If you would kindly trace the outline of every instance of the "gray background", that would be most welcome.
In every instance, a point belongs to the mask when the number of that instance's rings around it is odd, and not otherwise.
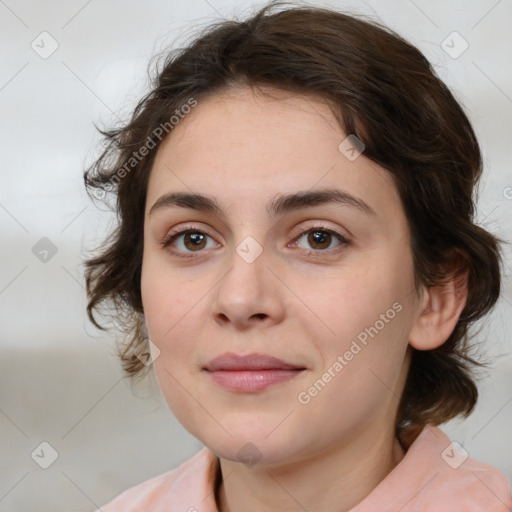
[[[91,512],[127,487],[174,467],[199,449],[201,444],[184,431],[166,408],[154,379],[133,387],[123,378],[114,354],[113,339],[95,330],[86,319],[82,261],[88,249],[98,242],[113,220],[110,213],[91,204],[82,187],[82,169],[98,152],[98,137],[92,123],[107,127],[119,118],[125,119],[147,86],[146,68],[151,55],[182,43],[198,28],[222,17],[243,16],[265,2],[218,0],[157,1],[85,0],[62,1],[0,0],[0,149],[0,227],[2,235],[0,285],[0,511]],[[397,30],[423,51],[466,108],[483,148],[486,170],[479,199],[479,219],[484,226],[501,236],[512,240],[512,184],[510,139],[512,116],[512,29],[512,2],[508,0],[455,1],[389,0],[364,2],[333,1],[312,3],[368,14]],[[511,247],[505,253],[505,291],[494,312],[482,324],[480,353],[495,359],[493,368],[482,373],[480,403],[468,420],[449,423],[442,428],[474,457],[500,468],[512,481],[512,341],[510,335],[512,324]],[[30,456],[41,442],[48,442],[59,456],[47,470],[40,467]],[[460,52],[464,40],[450,34],[456,30],[469,46],[457,59],[447,54],[442,43],[448,36],[452,54]],[[51,250],[42,262],[36,252],[45,249]],[[41,58],[57,43],[55,53]]]

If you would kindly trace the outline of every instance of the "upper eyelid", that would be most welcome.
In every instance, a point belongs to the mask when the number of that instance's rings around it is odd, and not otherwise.
[[[209,232],[209,230],[202,227],[189,225],[185,225],[175,230],[173,229],[168,233],[164,235],[164,239],[168,239],[174,237],[180,236],[189,232],[196,232],[203,233],[212,238],[216,238]]]
[[[320,226],[312,226],[302,230],[301,231],[298,235],[294,236],[294,240],[296,240],[308,233],[315,230],[320,231],[325,231],[335,236],[339,237],[343,240],[349,241],[347,240],[350,238],[337,230],[328,227]]]
[[[302,221],[305,222],[311,222],[311,225],[302,228],[293,235],[295,237],[299,236],[313,229],[316,229],[329,231],[348,239],[352,236],[349,233],[346,229],[325,225],[326,221],[318,220],[314,221]],[[209,228],[205,228],[201,226],[190,225],[185,223],[185,225],[172,230],[164,236],[166,237],[178,235],[188,231],[192,231],[203,232],[215,239],[215,236],[211,234]]]

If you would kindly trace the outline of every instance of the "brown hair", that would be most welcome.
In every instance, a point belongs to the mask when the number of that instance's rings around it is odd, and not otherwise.
[[[477,362],[468,354],[469,325],[489,311],[500,295],[500,240],[473,223],[475,204],[472,196],[483,169],[478,142],[466,114],[421,52],[394,32],[376,22],[318,7],[288,5],[286,1],[264,7],[246,21],[222,21],[208,27],[187,47],[169,52],[150,92],[138,104],[129,123],[117,129],[102,132],[106,146],[101,155],[84,175],[87,188],[96,192],[115,187],[119,224],[96,256],[85,261],[89,317],[96,326],[102,328],[93,315],[103,305],[114,305],[110,315],[126,328],[125,342],[117,350],[127,376],[144,375],[144,365],[133,352],[146,344],[140,286],[143,245],[144,212],[148,178],[161,140],[155,134],[184,105],[236,85],[269,86],[300,95],[314,95],[327,101],[345,134],[354,134],[365,144],[365,156],[391,172],[404,206],[410,227],[416,285],[434,286],[467,271],[469,296],[454,331],[441,347],[426,352],[413,349],[410,369],[398,411],[397,431],[402,440],[412,440],[426,423],[441,423],[460,414],[469,415],[477,400],[477,389],[469,370]],[[154,147],[143,156],[137,151],[151,139]]]

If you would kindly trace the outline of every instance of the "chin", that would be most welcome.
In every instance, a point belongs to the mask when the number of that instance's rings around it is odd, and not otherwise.
[[[208,432],[201,432],[195,431],[191,433],[220,458],[245,464],[250,467],[256,464],[260,465],[273,466],[287,463],[296,457],[298,447],[286,430],[279,433],[277,431],[272,432],[278,422],[267,428],[265,424],[259,428],[254,428],[254,421],[252,426],[240,422],[238,426],[230,425],[225,426],[231,436],[223,430],[221,434],[217,428],[214,433],[211,428]]]
[[[231,440],[231,442],[216,442],[205,444],[214,454],[223,459],[243,464],[249,467],[257,465],[270,467],[288,462],[293,455],[289,453],[284,446],[277,447],[268,444],[268,440],[266,443],[256,440],[255,442],[238,440],[236,441]]]

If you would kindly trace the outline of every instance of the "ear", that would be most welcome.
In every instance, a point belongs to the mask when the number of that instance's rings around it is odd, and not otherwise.
[[[409,338],[409,345],[419,350],[430,350],[439,347],[449,338],[455,327],[462,311],[466,303],[468,290],[467,286],[468,272],[464,271],[459,273],[451,279],[440,285],[428,288],[423,288],[419,309],[419,315],[413,325]]]

